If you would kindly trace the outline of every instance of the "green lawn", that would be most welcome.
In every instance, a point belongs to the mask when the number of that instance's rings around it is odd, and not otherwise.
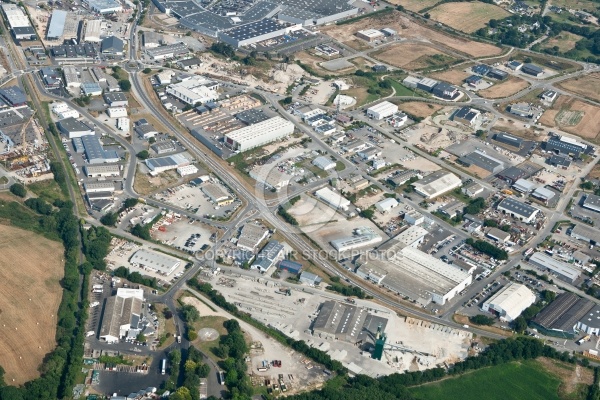
[[[58,184],[52,179],[35,182],[28,185],[28,189],[47,202],[52,203],[57,199],[62,200],[66,200],[66,198],[62,192]]]
[[[482,400],[561,400],[558,395],[559,379],[543,369],[541,365],[532,360],[519,363],[515,362],[487,368],[468,373],[459,377],[447,379],[437,383],[423,385],[418,387],[410,388],[410,392],[419,400]]]
[[[395,90],[395,96],[404,96],[421,97],[419,94],[412,90],[406,87],[400,83],[392,79],[390,79],[392,86]]]

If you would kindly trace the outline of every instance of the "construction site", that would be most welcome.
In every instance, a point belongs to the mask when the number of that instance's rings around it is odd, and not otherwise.
[[[423,370],[462,360],[467,357],[472,338],[472,333],[441,325],[405,317],[400,317],[394,312],[382,306],[362,300],[342,297],[318,288],[296,285],[276,280],[246,276],[233,272],[225,276],[227,284],[219,285],[218,290],[231,302],[254,318],[273,327],[289,337],[304,341],[311,346],[326,352],[333,358],[341,362],[352,372],[366,374],[374,377],[398,372]]]

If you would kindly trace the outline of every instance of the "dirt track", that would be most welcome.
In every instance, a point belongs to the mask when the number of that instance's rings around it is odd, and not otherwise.
[[[62,290],[59,283],[63,276],[63,247],[61,243],[49,240],[31,232],[8,226],[0,225],[0,287],[0,365],[5,369],[5,383],[12,385],[18,385],[33,379],[39,376],[38,368],[46,354],[55,348],[55,336],[57,320],[56,316],[62,295]]]

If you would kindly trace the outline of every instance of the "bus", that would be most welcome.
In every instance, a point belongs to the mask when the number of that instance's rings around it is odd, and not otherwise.
[[[221,385],[225,385],[225,376],[223,371],[219,371],[218,374],[218,378]]]
[[[166,365],[167,361],[166,359],[162,359],[161,368],[161,374],[164,375],[166,374]]]

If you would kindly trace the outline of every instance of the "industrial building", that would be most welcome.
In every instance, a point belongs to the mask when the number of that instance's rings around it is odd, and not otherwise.
[[[580,277],[582,271],[572,265],[558,260],[542,252],[536,252],[529,258],[528,262],[546,272],[546,270],[555,275],[562,280],[572,284]]]
[[[321,169],[327,171],[335,168],[336,166],[336,162],[327,157],[323,156],[317,156],[312,162],[313,165],[316,166]]]
[[[493,79],[500,80],[504,80],[508,78],[509,74],[505,71],[496,68],[492,68],[487,74],[486,76]]]
[[[542,76],[544,72],[542,68],[536,65],[530,63],[526,63],[522,65],[521,71],[525,73],[533,76],[538,77]]]
[[[417,193],[428,199],[432,199],[456,188],[461,186],[462,182],[459,177],[450,172],[442,170],[434,172],[427,176],[413,183],[412,185]]]
[[[147,49],[159,47],[163,42],[163,36],[160,34],[153,31],[144,31],[142,37],[142,43],[143,47]]]
[[[434,86],[431,92],[436,97],[448,100],[453,100],[457,98],[460,94],[459,90],[455,87],[445,82],[441,82]]]
[[[377,120],[381,120],[391,116],[398,112],[398,106],[392,103],[387,101],[383,101],[383,102],[368,108],[366,112],[368,117]]]
[[[299,278],[299,283],[314,287],[318,286],[322,281],[322,278],[315,274],[307,272],[308,271],[302,271]]]
[[[510,238],[510,233],[494,227],[491,227],[486,234],[486,236],[494,240],[499,243],[506,243]]]
[[[175,169],[181,166],[189,165],[190,161],[186,157],[181,154],[176,154],[168,156],[146,159],[145,163],[148,168],[153,174],[157,174],[168,170]]]
[[[570,155],[575,158],[579,158],[583,154],[591,154],[594,152],[594,148],[591,146],[574,139],[564,136],[554,136],[544,143],[544,149],[547,151],[553,152],[558,155],[562,154],[566,155]]]
[[[266,273],[279,261],[283,259],[284,253],[284,246],[275,240],[272,240],[267,243],[259,253],[250,268],[258,270],[262,273]]]
[[[551,190],[544,187],[539,187],[533,191],[531,195],[532,197],[545,203],[546,203],[552,199],[556,196],[556,193]]]
[[[88,96],[97,96],[101,95],[103,91],[99,83],[95,82],[85,82],[81,84],[81,91],[83,95]]]
[[[396,188],[406,183],[412,178],[416,178],[420,179],[423,177],[415,170],[406,170],[404,171],[400,171],[388,178],[388,182]]]
[[[315,196],[336,210],[339,209],[347,211],[350,205],[350,201],[328,188],[327,187],[320,189],[315,192]]]
[[[64,29],[67,18],[68,12],[66,11],[54,9],[52,13],[46,36],[48,40],[58,40],[62,39]]]
[[[396,207],[399,205],[398,201],[394,198],[386,198],[382,200],[375,204],[376,209],[381,212],[387,212]]]
[[[225,144],[232,149],[237,151],[242,152],[271,143],[290,135],[294,132],[294,124],[291,122],[279,116],[277,116],[253,125],[247,126],[225,134]]]
[[[106,55],[115,56],[119,56],[123,55],[124,49],[124,41],[115,36],[109,36],[111,37],[104,38],[101,42],[101,53]]]
[[[93,11],[100,14],[107,14],[119,12],[123,9],[120,3],[116,0],[83,0],[82,4],[87,5],[88,8]]]
[[[218,86],[218,82],[199,76],[195,76],[184,81],[167,86],[165,92],[170,95],[171,95],[185,103],[191,105],[196,105],[199,103],[204,103],[214,101],[218,99],[219,95],[217,91]]]
[[[183,177],[184,176],[196,174],[199,171],[197,167],[193,165],[187,165],[185,166],[178,167],[177,166],[176,171],[179,175]]]
[[[74,66],[63,66],[63,74],[65,82],[66,87],[72,87],[76,88],[80,87],[82,83],[80,71]]]
[[[503,132],[499,132],[499,133],[494,134],[493,138],[494,140],[499,142],[516,148],[519,149],[522,147],[523,141],[522,139]]]
[[[115,187],[113,182],[107,181],[100,181],[98,182],[88,182],[84,183],[84,188],[87,194],[92,193],[107,193],[107,192],[111,193],[115,192]]]
[[[417,88],[423,90],[427,92],[432,92],[435,86],[439,84],[440,82],[436,80],[429,78],[423,78],[417,82]]]
[[[556,155],[552,155],[551,157],[547,159],[547,163],[552,166],[557,167],[562,167],[567,168],[571,165],[571,161],[565,157]]]
[[[278,267],[280,270],[287,271],[291,273],[296,275],[303,271],[302,270],[303,265],[300,263],[289,260],[284,260],[279,261]]]
[[[267,18],[241,25],[218,33],[218,38],[222,41],[236,48],[247,46],[270,39],[285,35],[296,29],[301,29],[301,25],[295,25],[288,23],[283,23],[270,18]]]
[[[510,107],[510,113],[525,118],[529,118],[533,115],[533,111],[531,106],[527,103],[522,102],[520,103],[512,104]]]
[[[512,185],[512,188],[521,193],[525,193],[527,194],[534,190],[538,186],[533,182],[522,178],[518,180]]]
[[[60,132],[66,135],[70,139],[71,139],[88,135],[92,135],[95,133],[93,128],[89,126],[85,123],[74,118],[67,118],[57,122],[57,127]]]
[[[467,167],[469,167],[473,165],[489,172],[495,174],[503,170],[505,167],[503,162],[499,160],[488,155],[481,150],[477,150],[468,154],[457,159],[457,162]]]
[[[192,58],[187,58],[182,60],[178,60],[176,64],[180,68],[186,70],[192,69],[197,67],[201,65],[202,61],[197,57],[190,57]]]
[[[522,178],[526,177],[528,174],[523,170],[515,166],[511,166],[497,174],[498,177],[503,180],[512,185],[517,181]]]
[[[592,312],[596,307],[594,302],[580,297],[573,293],[567,291],[560,294],[531,321],[532,325],[545,335],[572,339],[582,327],[581,321],[586,322],[586,318],[589,314],[597,314],[587,317],[589,318],[594,317],[598,314]],[[598,323],[596,320],[594,324],[598,328]],[[592,326],[591,321],[587,321]]]
[[[169,141],[160,141],[162,142],[157,142],[151,146],[151,148],[155,153],[159,155],[168,153],[176,151],[176,148],[173,142]]]
[[[86,20],[84,24],[83,31],[83,41],[86,42],[98,43],[101,42],[102,22],[103,22],[100,18],[95,20]]]
[[[367,318],[368,313],[367,309],[349,304],[342,303],[332,300],[328,300],[321,304],[317,317],[314,321],[312,327],[313,335],[322,338],[333,338],[354,344],[359,341],[358,337],[362,330]]]
[[[330,243],[332,247],[340,253],[346,251],[372,245],[381,242],[383,238],[372,229],[368,227],[361,227],[355,229],[352,236],[342,238],[333,240]]]
[[[430,233],[427,230],[417,225],[414,225],[409,227],[394,237],[394,240],[400,243],[405,246],[416,248],[424,242],[424,238]]]
[[[80,137],[79,139],[82,143],[84,148],[84,152],[88,163],[92,164],[113,163],[118,162],[120,158],[115,150],[105,150],[102,145],[99,138],[95,135],[85,135]]]
[[[143,297],[143,289],[131,289],[127,291],[123,291],[119,288],[116,295],[107,298],[104,305],[102,321],[99,335],[100,339],[108,343],[118,343],[120,339],[131,336],[135,337],[140,332],[141,324]],[[133,331],[131,335],[129,331]]]
[[[181,265],[181,260],[166,254],[146,249],[141,249],[136,251],[129,260],[130,264],[144,269],[154,271],[165,276],[169,276],[175,269]]]
[[[120,92],[114,92],[110,93],[104,93],[103,97],[105,101],[108,105],[110,107],[124,107],[128,106],[128,101],[127,97],[124,93]]]
[[[267,238],[269,231],[263,227],[254,223],[246,223],[242,228],[236,244],[239,248],[245,249],[249,251],[254,252],[258,246],[263,240]]]
[[[585,224],[577,223],[571,231],[571,237],[577,240],[581,240],[587,242],[593,246],[597,246],[600,242],[600,232],[598,229],[587,226]]]
[[[123,107],[109,107],[106,111],[108,116],[111,118],[115,118],[126,117],[128,116],[128,113],[127,108]]]
[[[213,204],[219,205],[223,205],[230,204],[233,200],[227,191],[224,190],[220,185],[212,183],[207,183],[201,187],[201,191],[206,195]]]
[[[69,107],[66,103],[62,102],[53,102],[52,105],[52,111],[59,119],[74,118],[79,118],[80,115],[79,112]]]
[[[472,198],[481,193],[484,191],[484,187],[480,184],[476,182],[471,182],[471,183],[462,188],[462,192],[466,195]]]
[[[453,120],[468,126],[473,126],[476,122],[481,113],[479,110],[464,106],[459,109],[453,116]]]
[[[173,58],[184,55],[189,53],[189,50],[186,44],[182,43],[173,44],[157,47],[146,48],[145,52],[152,60],[156,61]]]
[[[260,166],[256,166],[249,172],[249,176],[257,182],[261,184],[265,187],[269,189],[274,189],[277,191],[290,184],[291,179],[292,180],[293,176],[277,169],[264,168]]]
[[[357,261],[358,267],[356,271],[357,275],[384,287],[402,296],[406,296],[422,305],[432,302],[443,305],[472,283],[472,276],[458,268],[410,246],[406,246],[393,239],[378,248],[379,258],[364,257]]]
[[[600,196],[595,195],[596,194],[591,194],[586,194],[582,204],[583,207],[597,212],[600,212]]]
[[[536,297],[534,293],[524,285],[512,282],[510,282],[495,294],[484,302],[482,306],[482,310],[493,314],[500,318],[503,321],[510,322],[517,318],[522,312],[536,301]]]
[[[27,104],[27,99],[26,95],[23,91],[19,86],[11,86],[0,89],[0,98],[7,104],[13,107],[18,107],[23,106]]]
[[[373,42],[384,37],[384,33],[378,30],[374,29],[364,29],[366,30],[361,30],[356,32],[356,36],[359,38],[364,40],[368,42]]]
[[[86,165],[82,168],[86,176],[91,178],[104,177],[116,177],[120,176],[120,166],[116,164],[111,165]]]
[[[555,101],[558,96],[558,93],[555,91],[553,90],[549,90],[542,93],[541,98],[543,101],[551,103],[551,102]]]
[[[507,197],[500,202],[497,207],[498,211],[501,211],[506,214],[512,217],[520,220],[526,223],[532,223],[540,211],[539,209],[530,205],[521,202],[509,197]]]
[[[7,3],[2,3],[2,10],[5,16],[12,34],[16,40],[32,40],[36,38],[36,31],[31,25],[29,19],[21,7],[15,4]]]

